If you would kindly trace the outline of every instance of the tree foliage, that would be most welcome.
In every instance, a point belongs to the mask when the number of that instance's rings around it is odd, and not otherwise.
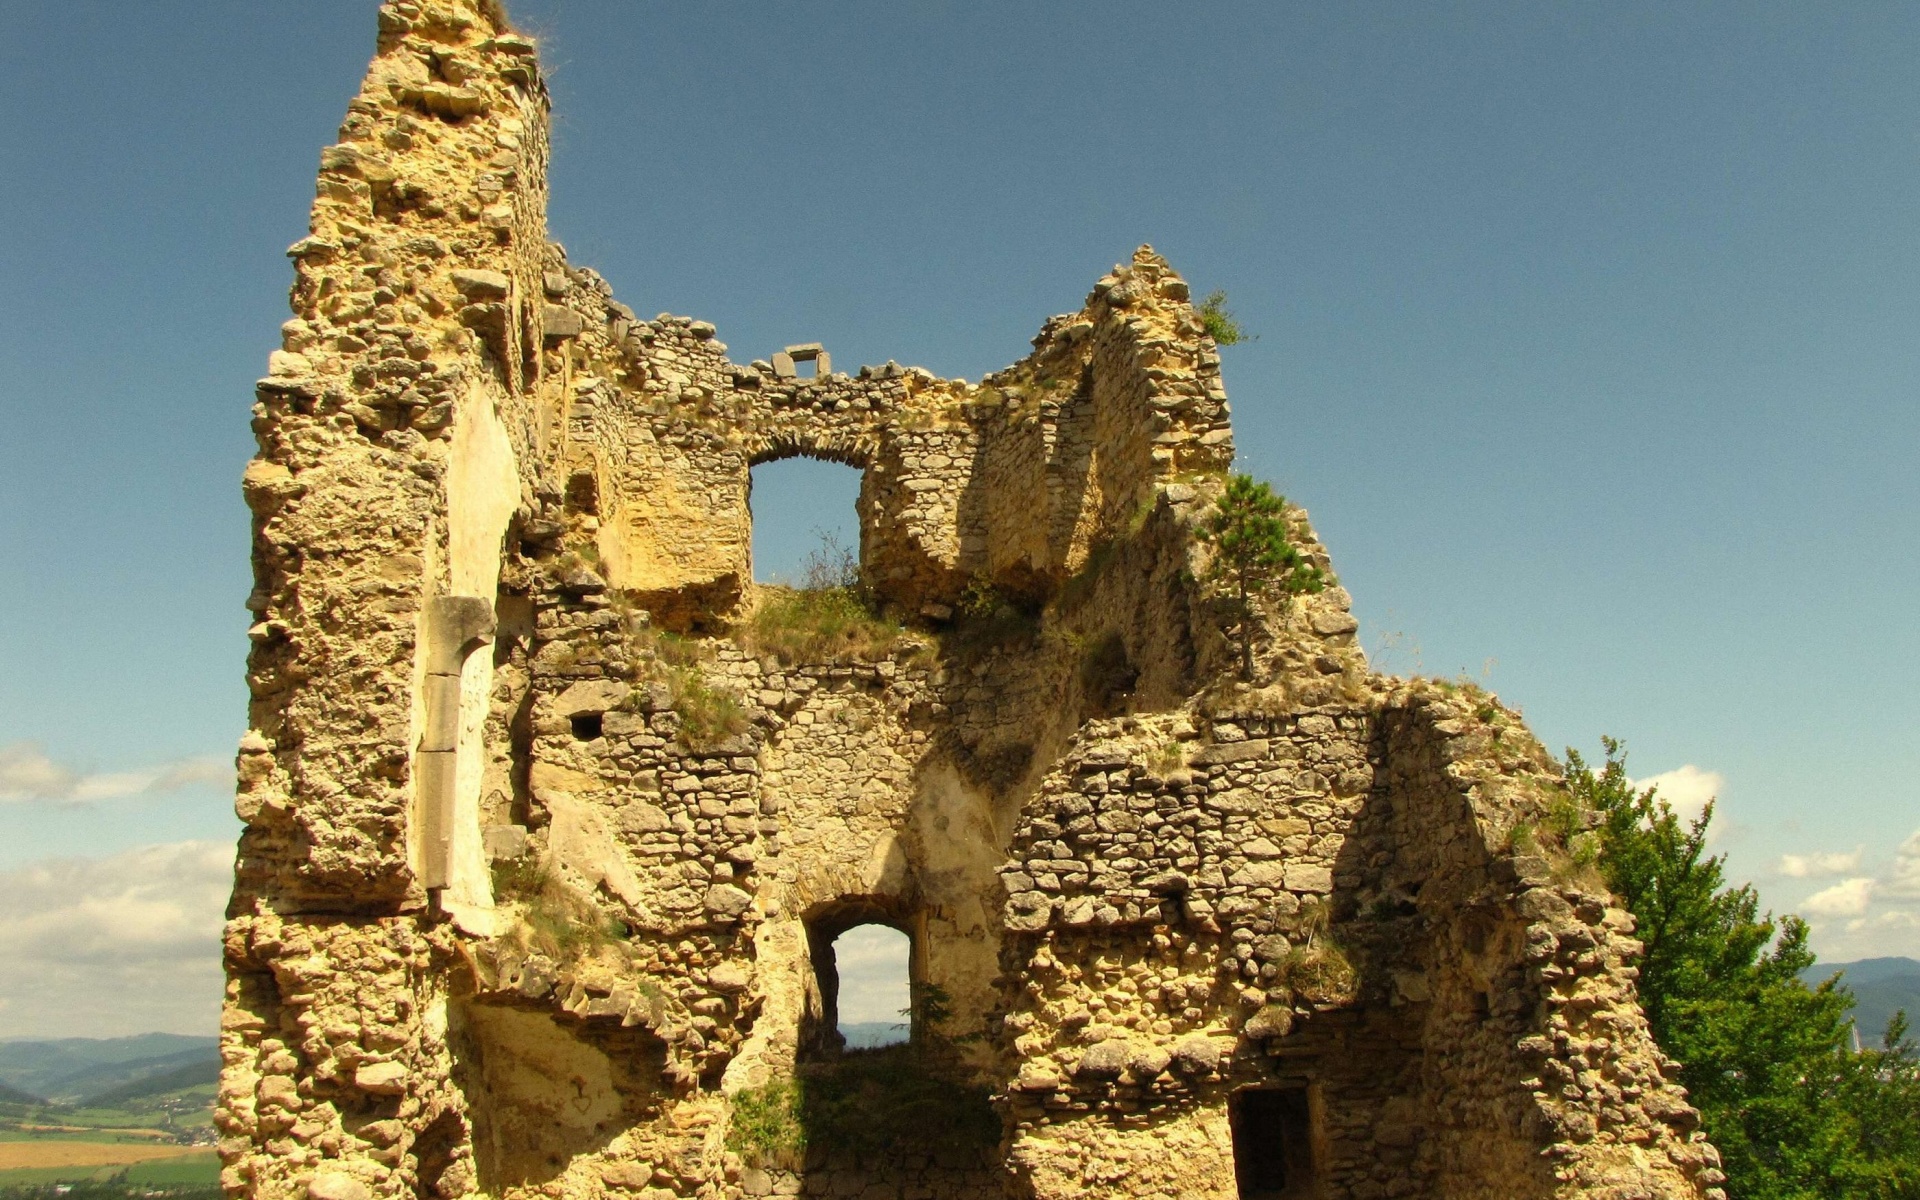
[[[1639,992],[1657,1043],[1682,1065],[1681,1076],[1723,1161],[1732,1200],[1808,1200],[1819,1197],[1901,1200],[1920,1198],[1920,1056],[1899,1013],[1877,1045],[1853,1053],[1852,997],[1836,977],[1809,988],[1800,977],[1815,962],[1803,920],[1760,913],[1758,895],[1750,885],[1728,886],[1722,857],[1705,852],[1712,805],[1687,823],[1653,790],[1633,787],[1619,743],[1607,739],[1604,765],[1597,771],[1571,750],[1567,780],[1574,804],[1559,815],[1557,832],[1569,847],[1585,838],[1598,839],[1598,866],[1617,897],[1634,914],[1644,949]]]
[[[1216,289],[1205,297],[1197,310],[1205,330],[1218,346],[1225,347],[1257,339],[1245,333],[1230,311],[1225,308],[1226,292]]]
[[[1275,594],[1285,597],[1321,591],[1327,583],[1327,576],[1293,545],[1285,516],[1285,500],[1266,483],[1244,474],[1232,475],[1218,503],[1199,528],[1198,536],[1215,550],[1205,581],[1224,590],[1235,607],[1243,679],[1251,679],[1253,666],[1252,643],[1258,597]]]

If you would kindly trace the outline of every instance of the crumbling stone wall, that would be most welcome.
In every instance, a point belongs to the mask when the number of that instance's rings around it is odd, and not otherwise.
[[[310,236],[295,245],[294,316],[259,388],[245,492],[254,514],[250,728],[239,750],[241,842],[228,930],[220,1121],[227,1190],[272,1199],[768,1195],[1229,1197],[1255,1144],[1286,1143],[1287,1196],[1716,1197],[1717,1161],[1635,1005],[1632,923],[1593,882],[1515,847],[1561,788],[1554,765],[1511,712],[1480,692],[1370,675],[1340,587],[1261,611],[1255,681],[1243,683],[1197,533],[1233,455],[1218,356],[1178,275],[1148,247],[1098,282],[1079,311],[1047,319],[1026,358],[974,385],[891,363],[798,379],[788,353],[736,364],[710,323],[665,314],[643,321],[544,235],[547,97],[533,44],[477,0],[394,0],[379,10],[379,51],[321,170]],[[862,919],[908,931],[925,1008],[908,1069],[991,1098],[991,1139],[879,1154],[753,1143],[740,1117],[793,1079],[841,1069],[823,946]],[[751,557],[751,466],[797,454],[858,467],[861,581],[881,616],[865,640],[810,654],[758,643]],[[1287,1129],[1259,1127],[1247,1089],[1283,1091]],[[1288,512],[1296,543],[1325,571],[1333,568],[1302,510]]]

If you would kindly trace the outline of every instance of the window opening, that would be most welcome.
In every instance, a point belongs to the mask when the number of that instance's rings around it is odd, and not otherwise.
[[[899,930],[880,924],[862,924],[847,930],[827,944],[816,967],[826,1017],[834,1023],[846,1049],[875,1048],[911,1040],[911,939]]]
[[[776,378],[814,379],[827,377],[831,372],[831,358],[819,342],[788,346],[773,356],[772,364]]]
[[[845,586],[857,580],[860,534],[856,505],[862,481],[858,468],[817,459],[791,458],[756,465],[751,471],[749,505],[752,524],[752,557],[755,582],[793,587]]]
[[[1229,1111],[1239,1198],[1243,1200],[1305,1200],[1313,1195],[1314,1171],[1311,1107],[1307,1089],[1303,1087],[1245,1089],[1233,1095]]]
[[[602,737],[604,726],[603,713],[576,714],[570,718],[571,731],[574,738],[581,741],[589,741]]]

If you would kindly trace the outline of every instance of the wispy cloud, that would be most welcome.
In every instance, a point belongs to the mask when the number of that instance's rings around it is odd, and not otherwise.
[[[1848,932],[1856,933],[1866,930],[1911,931],[1920,929],[1920,915],[1902,910],[1886,910],[1871,918],[1863,917],[1849,921],[1846,927]]]
[[[0,1018],[0,1036],[115,1036],[148,1031],[213,1032],[222,988],[219,945],[225,901],[232,882],[233,848],[220,842],[182,842],[146,846],[99,859],[49,859],[0,874]]]
[[[231,784],[232,768],[211,756],[183,759],[129,771],[102,773],[85,772],[51,759],[36,742],[22,741],[0,746],[0,802],[26,802],[85,803],[142,794],[170,793],[197,784]]]
[[[1792,878],[1815,878],[1844,875],[1858,870],[1863,856],[1863,848],[1858,847],[1851,852],[1816,852],[1808,854],[1786,854],[1781,857],[1777,869],[1780,874]]]
[[[1668,802],[1683,821],[1690,822],[1698,817],[1709,802],[1715,800],[1725,785],[1725,777],[1718,772],[1705,770],[1693,764],[1685,764],[1678,768],[1646,778],[1631,781],[1636,789],[1656,788],[1660,798]],[[1717,818],[1713,832],[1717,834],[1725,821]]]

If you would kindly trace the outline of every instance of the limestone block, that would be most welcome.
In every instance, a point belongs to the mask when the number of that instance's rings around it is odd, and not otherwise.
[[[654,804],[641,800],[635,800],[622,807],[619,816],[620,828],[629,833],[640,834],[664,831],[671,827],[670,818],[664,810]]]
[[[560,717],[571,718],[577,716],[604,713],[622,704],[632,692],[631,686],[621,681],[611,680],[584,680],[570,686],[553,700],[555,711]]]
[[[528,851],[528,831],[524,826],[511,824],[495,824],[486,826],[483,830],[483,841],[486,854],[490,861],[503,861],[523,857]]]
[[[545,341],[556,341],[579,337],[583,331],[584,324],[579,314],[569,307],[547,304],[542,310],[542,334]]]
[[[1172,1050],[1172,1066],[1189,1075],[1205,1074],[1217,1070],[1222,1062],[1223,1054],[1219,1044],[1206,1036],[1195,1035],[1183,1039],[1176,1043]]]
[[[1268,757],[1268,742],[1264,739],[1250,739],[1245,741],[1206,746],[1193,756],[1193,762],[1198,766],[1224,765]]]
[[[310,1200],[373,1200],[373,1193],[366,1183],[351,1175],[337,1170],[323,1170],[315,1175],[306,1185],[306,1193]]]
[[[1279,862],[1261,861],[1248,864],[1229,876],[1227,882],[1236,887],[1283,887],[1290,871],[1299,868],[1286,868]]]
[[[600,885],[629,905],[644,912],[644,892],[629,863],[607,828],[600,808],[567,792],[548,791],[544,800],[549,810],[548,851],[553,858],[591,883]]]
[[[1009,930],[1017,932],[1031,932],[1043,929],[1051,922],[1053,907],[1051,898],[1040,892],[1030,891],[1012,895],[1007,903],[1003,922]]]
[[[551,806],[557,798],[563,800],[576,796],[592,794],[603,789],[605,785],[597,776],[543,760],[535,760],[530,771],[529,784],[535,798],[545,805]]]
[[[716,916],[731,918],[739,916],[751,908],[753,900],[750,894],[730,884],[716,884],[707,890],[704,900],[704,907],[707,912]]]
[[[357,1088],[376,1095],[398,1095],[406,1091],[407,1073],[402,1064],[387,1061],[366,1064],[357,1068],[354,1074],[354,1083]]]
[[[417,85],[398,86],[393,90],[397,99],[432,114],[454,119],[477,115],[488,111],[487,97],[478,90],[434,82]]]
[[[1117,1078],[1127,1066],[1130,1054],[1130,1047],[1124,1039],[1108,1038],[1087,1049],[1074,1067],[1076,1076],[1097,1079],[1108,1079]]]
[[[1155,1045],[1133,1046],[1129,1052],[1127,1067],[1137,1080],[1143,1082],[1152,1080],[1167,1070],[1173,1057],[1168,1049]]]
[[[1312,864],[1290,864],[1284,870],[1284,886],[1290,891],[1299,893],[1326,894],[1333,890],[1333,874],[1330,867]]]
[[[461,295],[472,301],[486,301],[504,299],[508,294],[511,282],[504,273],[491,270],[462,269],[453,271],[451,275],[452,283]]]
[[[714,968],[708,974],[708,982],[715,990],[727,993],[735,993],[745,990],[751,981],[751,975],[745,966],[736,962],[725,962]]]
[[[1310,625],[1314,632],[1323,636],[1334,636],[1353,633],[1358,627],[1358,621],[1350,613],[1338,611],[1320,611],[1311,618]]]

